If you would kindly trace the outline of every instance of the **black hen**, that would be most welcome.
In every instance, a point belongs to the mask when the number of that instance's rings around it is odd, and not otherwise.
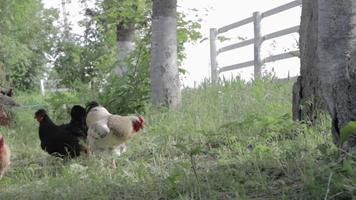
[[[39,137],[41,141],[41,148],[47,152],[51,155],[63,158],[73,158],[80,155],[81,151],[86,149],[80,145],[79,140],[75,135],[79,134],[74,131],[75,128],[70,128],[69,125],[63,125],[59,126],[55,124],[49,117],[44,109],[40,109],[35,113],[35,117],[40,124],[39,129]]]
[[[82,106],[78,105],[74,105],[71,110],[71,114],[70,112],[71,118],[69,124],[65,124],[61,126],[64,126],[68,130],[70,134],[83,140],[86,140],[87,134],[87,129],[85,120],[86,118],[86,111]]]
[[[88,102],[86,105],[86,110],[85,108],[87,114],[92,108],[100,106],[98,102],[94,101],[90,101],[92,102]]]

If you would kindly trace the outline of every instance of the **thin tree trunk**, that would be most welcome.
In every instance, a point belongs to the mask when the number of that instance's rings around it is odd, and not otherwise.
[[[332,119],[332,132],[336,143],[339,143],[340,133],[341,128],[348,122],[356,120],[356,34],[356,2],[352,0],[344,0],[340,1],[332,0],[319,0],[318,8],[319,12],[319,20],[318,27],[319,31],[318,62],[319,77],[321,81],[321,85],[322,95],[325,100],[326,105]],[[356,142],[352,136],[343,147],[347,151],[354,147]]]
[[[118,64],[115,70],[117,75],[120,76],[124,76],[127,72],[128,68],[126,63],[125,62],[131,52],[134,50],[135,46],[134,42],[135,32],[134,24],[132,23],[123,24],[125,23],[119,23],[117,26],[116,35],[117,33],[117,38],[118,58]]]
[[[167,106],[171,108],[176,108],[180,106],[181,102],[181,98],[179,74],[177,64],[177,27],[176,12],[177,0],[153,0],[152,36],[151,47],[151,62],[150,71],[152,95],[153,104],[157,106]]]

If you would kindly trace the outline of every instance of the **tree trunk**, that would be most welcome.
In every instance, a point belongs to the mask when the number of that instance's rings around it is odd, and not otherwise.
[[[150,73],[153,104],[157,106],[167,106],[171,108],[176,108],[180,106],[181,102],[181,96],[179,74],[177,64],[177,25],[176,12],[177,0],[153,0],[152,32],[151,51],[151,56]]]
[[[356,120],[356,34],[356,2],[352,0],[344,0],[340,1],[330,0],[319,0],[318,8],[319,12],[319,19],[318,28],[319,30],[318,61],[319,78],[321,82],[321,91],[327,107],[332,119],[332,132],[336,143],[339,143],[340,133],[341,128],[348,122]],[[355,137],[350,137],[344,146],[346,152],[356,145]]]
[[[321,95],[319,91],[319,84],[317,65],[317,58],[318,36],[318,1],[314,0],[303,0],[302,5],[302,12],[300,28],[300,39],[299,43],[300,49],[300,57],[301,63],[300,72],[300,76],[297,81],[294,85],[293,90],[293,120],[303,120],[310,121],[314,123],[318,117],[318,113],[323,107]]]
[[[298,121],[302,120],[302,115],[301,102],[302,96],[301,91],[302,93],[301,81],[301,77],[300,75],[297,79],[297,81],[293,84],[292,95],[292,117],[294,121]]]
[[[121,77],[122,76],[126,74],[128,69],[126,64],[125,61],[129,55],[134,49],[135,47],[134,43],[135,31],[134,24],[132,23],[123,24],[125,23],[120,23],[115,27],[117,28],[116,32],[117,36],[118,58],[118,64],[115,70],[116,74]]]

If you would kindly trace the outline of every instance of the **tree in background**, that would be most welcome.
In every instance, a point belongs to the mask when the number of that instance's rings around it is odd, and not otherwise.
[[[135,48],[135,43],[137,39],[136,32],[142,30],[147,24],[148,19],[147,18],[149,15],[150,1],[140,0],[105,0],[101,2],[97,1],[96,8],[92,9],[87,9],[86,12],[87,15],[98,19],[105,24],[105,28],[111,27],[115,27],[117,48],[117,61],[115,71],[118,76],[122,77],[127,73],[128,69],[126,60],[128,59],[129,55]]]
[[[151,49],[151,59],[150,70],[152,98],[153,104],[157,106],[167,106],[171,108],[176,108],[180,106],[181,102],[180,82],[177,61],[177,14],[176,10],[177,4],[177,0],[153,0],[152,28]]]
[[[117,31],[117,43],[118,53],[117,60],[118,58],[117,65],[115,71],[118,76],[124,76],[127,72],[128,71],[127,66],[125,62],[125,60],[134,49],[135,47],[134,39],[135,35],[135,26],[133,23],[123,24],[125,23],[120,23],[116,25]]]
[[[2,82],[22,90],[26,90],[36,88],[39,82],[39,77],[43,72],[45,64],[46,65],[48,58],[52,53],[54,42],[53,38],[57,33],[57,29],[53,26],[53,22],[57,20],[59,14],[54,10],[50,10],[44,9],[40,0],[29,0],[25,1],[19,0],[1,0],[0,7],[0,67],[5,76],[2,76]]]
[[[58,22],[59,26],[62,27],[61,32],[58,36],[54,52],[53,67],[51,71],[49,79],[54,80],[60,80],[56,86],[57,87],[65,87],[74,90],[88,89],[90,85],[94,91],[103,87],[104,82],[107,82],[107,75],[116,61],[116,49],[114,45],[115,41],[115,31],[110,28],[110,24],[106,23],[106,19],[102,17],[94,10],[87,9],[85,2],[83,3],[87,17],[79,24],[85,28],[84,35],[78,35],[72,32],[69,24],[65,17],[69,14],[65,12],[68,2],[62,0],[62,12],[64,20]]]
[[[54,69],[50,76],[54,79],[61,79],[61,85],[80,92],[86,92],[90,91],[91,98],[95,98],[115,113],[125,114],[129,113],[142,112],[150,100],[151,93],[149,68],[151,56],[151,50],[150,46],[152,33],[151,28],[152,1],[137,0],[133,1],[125,0],[106,0],[102,1],[96,1],[94,7],[90,7],[83,1],[83,5],[86,17],[80,23],[85,29],[84,36],[79,36],[70,32],[65,40],[63,32],[58,39],[56,45],[54,59]],[[178,51],[178,66],[185,57],[184,48],[184,43],[192,41],[196,41],[201,38],[199,19],[193,20],[187,20],[184,12],[176,13],[178,18],[176,28],[178,33],[176,38],[176,48]],[[126,41],[131,43],[131,38],[134,43],[134,48],[130,50],[131,52],[120,49]],[[118,76],[114,73],[120,63],[125,67],[125,72]],[[126,28],[134,29],[135,36],[124,32]],[[119,59],[118,52],[125,52]],[[186,71],[180,69],[181,74]],[[189,12],[196,12],[194,9]]]
[[[121,52],[117,47],[119,37],[126,37],[120,30],[118,22],[127,23],[134,23],[135,31],[134,43],[135,49],[130,53],[125,55],[123,60],[119,60],[116,53],[112,53],[104,59],[96,59],[92,62],[94,65],[93,69],[100,69],[96,75],[101,78],[94,78],[101,83],[91,85],[102,85],[102,89],[98,97],[104,105],[117,113],[125,113],[140,112],[149,101],[150,97],[150,81],[149,68],[151,53],[149,48],[152,34],[150,29],[152,8],[150,1],[105,0],[96,3],[94,8],[86,9],[86,14],[88,17],[83,24],[86,28],[85,45],[93,52],[97,51],[98,55],[102,50],[95,50],[92,45],[103,46],[103,50],[114,52]],[[201,38],[201,34],[198,32],[200,27],[199,20],[187,20],[185,13],[181,12],[177,14],[178,16],[177,28],[178,30],[178,41],[177,45],[178,53],[178,65],[185,58],[184,49],[184,43],[191,41],[196,41]],[[112,73],[119,63],[123,63],[126,68],[123,76],[119,77]],[[99,63],[98,60],[103,61],[111,60],[110,62],[106,62],[104,67],[103,63]],[[92,60],[96,56],[92,56],[86,59]],[[185,72],[182,68],[179,72]]]
[[[146,47],[148,44],[149,32],[146,22],[149,15],[145,1],[109,0],[97,1],[94,8],[85,8],[85,12],[87,17],[82,23],[86,28],[84,39],[84,43],[85,51],[83,55],[87,58],[82,60],[82,62],[90,63],[90,67],[95,73],[89,75],[94,90],[101,103],[114,112],[124,114],[138,112],[142,112],[149,98],[148,59],[149,51]],[[125,30],[128,24],[131,26],[132,32]],[[116,71],[122,72],[118,77]],[[123,67],[118,70],[118,66]],[[131,33],[135,33],[134,37]]]

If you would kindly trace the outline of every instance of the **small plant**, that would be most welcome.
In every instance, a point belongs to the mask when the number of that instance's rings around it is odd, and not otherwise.
[[[351,135],[356,134],[356,121],[351,121],[349,122],[341,129],[340,134],[340,141],[339,145],[342,146],[343,144]]]
[[[141,46],[136,49],[126,61],[128,67],[128,71],[125,75],[121,77],[117,77],[116,75],[111,76],[110,79],[104,89],[100,94],[100,99],[103,105],[107,107],[111,112],[119,114],[124,114],[141,113],[145,111],[145,107],[148,103],[150,98],[149,71],[148,72],[149,61],[148,57],[149,53],[148,49],[144,48],[145,43],[143,40]]]
[[[76,104],[82,105],[85,102],[82,102],[80,98],[78,93],[62,92],[54,92],[49,95],[46,99],[47,102],[49,106],[48,111],[53,117],[53,118],[61,120],[68,119],[69,113],[72,106]]]

